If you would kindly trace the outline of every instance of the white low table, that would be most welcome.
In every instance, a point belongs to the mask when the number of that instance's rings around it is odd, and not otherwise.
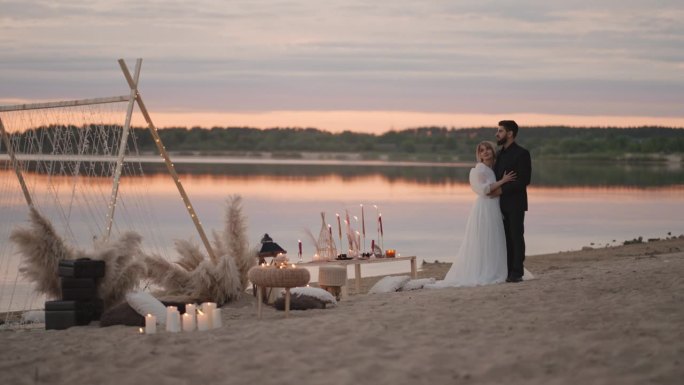
[[[356,292],[359,293],[361,289],[361,264],[385,263],[389,262],[410,261],[411,276],[412,280],[417,278],[417,267],[416,256],[406,256],[404,257],[382,258],[356,259],[346,260],[317,261],[305,262],[296,264],[299,267],[304,267],[323,266],[331,264],[343,265],[346,266],[351,264],[355,265],[355,284]]]

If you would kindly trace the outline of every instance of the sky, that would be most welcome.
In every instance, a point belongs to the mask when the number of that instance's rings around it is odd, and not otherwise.
[[[116,60],[125,57],[132,69],[135,58],[144,58],[139,89],[157,127],[189,126],[313,127],[334,131],[384,132],[388,130],[431,125],[451,127],[495,126],[502,118],[515,118],[520,125],[628,126],[657,125],[684,127],[684,5],[683,1],[585,0],[448,1],[422,0],[231,1],[223,0],[167,1],[131,0],[0,0],[0,105],[121,95],[129,93]]]

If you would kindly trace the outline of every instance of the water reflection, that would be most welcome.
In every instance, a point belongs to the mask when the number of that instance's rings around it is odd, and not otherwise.
[[[469,171],[472,165],[466,164],[452,164],[423,166],[417,165],[410,166],[374,165],[333,165],[302,162],[291,164],[193,164],[177,162],[175,166],[180,173],[191,174],[226,175],[248,179],[260,176],[291,180],[313,180],[337,175],[344,180],[377,176],[390,183],[399,181],[418,184],[443,185],[467,183]],[[570,161],[542,161],[533,162],[532,180],[534,185],[546,187],[605,186],[654,187],[684,185],[684,168],[679,164],[631,164],[612,162]],[[148,164],[142,168],[149,173],[166,172],[163,164]]]
[[[176,170],[182,174],[231,176],[244,179],[252,179],[256,177],[267,177],[282,180],[313,180],[334,176],[339,177],[346,181],[373,176],[377,176],[390,183],[399,181],[417,184],[444,185],[467,183],[469,170],[474,165],[470,163],[403,163],[376,161],[317,160],[295,159],[254,159],[176,156],[174,160]],[[684,166],[678,162],[645,162],[637,163],[579,160],[575,161],[543,160],[533,160],[532,184],[537,186],[548,187],[607,186],[651,187],[678,186],[684,185]],[[126,163],[124,168],[134,174],[146,173],[150,174],[167,173],[166,168],[159,157],[141,157],[141,163],[135,162]],[[81,174],[96,175],[113,168],[113,163],[84,161],[80,166]],[[41,173],[46,169],[46,163],[52,170],[62,162],[26,161],[25,165],[29,171]],[[8,168],[7,160],[0,156],[0,168]],[[69,174],[74,171],[68,168]]]

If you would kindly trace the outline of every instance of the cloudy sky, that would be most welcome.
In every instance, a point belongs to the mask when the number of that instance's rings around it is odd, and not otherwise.
[[[684,3],[680,0],[615,0],[417,1],[395,0],[258,1],[200,0],[189,1],[111,0],[0,0],[0,105],[43,100],[73,99],[128,94],[116,60],[143,57],[140,91],[158,126],[311,126],[329,130],[382,131],[422,125],[469,126],[493,126],[500,117],[515,117],[521,124],[620,125],[664,124],[684,127]]]

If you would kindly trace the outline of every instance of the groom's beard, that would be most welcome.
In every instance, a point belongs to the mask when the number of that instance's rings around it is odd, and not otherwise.
[[[498,140],[497,143],[497,144],[502,146],[506,144],[507,138],[504,137],[504,138]]]

